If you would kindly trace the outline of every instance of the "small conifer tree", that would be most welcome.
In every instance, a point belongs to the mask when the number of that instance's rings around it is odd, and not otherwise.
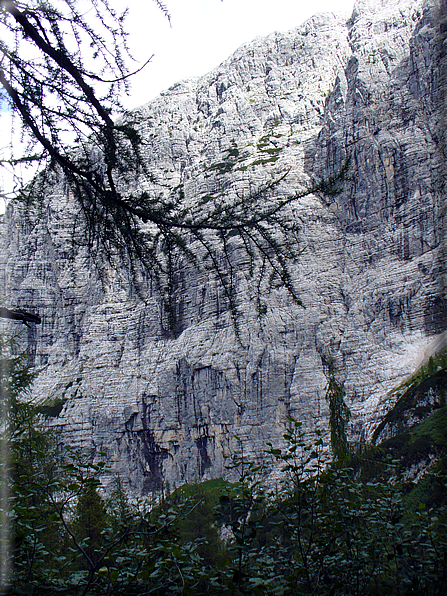
[[[104,500],[98,493],[97,489],[98,481],[92,480],[85,484],[82,491],[79,496],[76,508],[74,524],[73,523],[75,533],[78,540],[85,542],[85,550],[91,560],[95,561],[101,547],[101,535],[106,526],[107,518],[107,514]]]
[[[346,431],[346,427],[351,417],[351,413],[349,408],[344,401],[345,395],[344,382],[340,381],[336,376],[337,370],[332,355],[325,361],[326,374],[328,381],[325,397],[329,405],[329,421],[331,444],[333,454],[335,459],[340,459],[348,453],[349,447]]]

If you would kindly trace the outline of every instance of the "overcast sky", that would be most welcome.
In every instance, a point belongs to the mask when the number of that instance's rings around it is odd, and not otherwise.
[[[153,54],[152,62],[132,80],[132,96],[126,100],[126,107],[132,108],[148,101],[175,83],[185,78],[203,75],[218,65],[233,53],[241,44],[276,31],[284,31],[296,27],[317,12],[352,12],[354,0],[173,0],[164,0],[171,14],[171,26],[153,1],[129,0],[128,30],[132,32],[130,43],[133,54],[141,63]],[[120,0],[112,0],[116,7],[126,5]]]
[[[129,11],[126,30],[130,32],[129,43],[132,54],[137,61],[135,67],[143,63],[153,54],[153,58],[144,70],[132,79],[131,95],[123,101],[125,106],[130,109],[145,103],[180,80],[205,74],[226,59],[242,44],[275,31],[286,31],[299,25],[318,12],[344,12],[350,15],[355,0],[163,0],[171,15],[171,25],[153,0],[127,0]],[[11,119],[8,113],[0,113],[0,147],[5,145],[11,137]],[[10,177],[6,171],[0,168],[0,189],[8,190]],[[123,0],[108,0],[121,12],[127,4]],[[0,200],[0,213],[4,211],[3,201]],[[19,139],[19,126],[13,137]]]

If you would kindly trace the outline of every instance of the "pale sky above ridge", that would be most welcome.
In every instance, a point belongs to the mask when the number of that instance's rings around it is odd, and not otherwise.
[[[230,56],[239,46],[259,36],[264,36],[276,31],[284,31],[294,28],[318,12],[352,12],[354,0],[314,0],[310,2],[297,0],[164,0],[171,14],[171,27],[155,3],[148,0],[128,0],[129,11],[128,25],[132,35],[130,42],[132,53],[142,62],[154,53],[153,61],[132,80],[132,95],[126,102],[126,107],[133,108],[152,99],[161,92],[182,79],[204,75]],[[116,6],[123,5],[122,0],[112,0]]]
[[[152,0],[110,0],[111,5],[122,11],[128,4],[129,10],[126,29],[129,33],[129,46],[136,61],[134,68],[143,63],[153,54],[153,59],[141,72],[132,79],[131,94],[124,99],[125,108],[132,109],[154,98],[161,92],[181,80],[206,74],[232,54],[237,48],[259,36],[264,36],[276,31],[285,31],[298,26],[313,15],[320,12],[342,12],[349,15],[352,11],[355,0],[314,0],[310,2],[297,0],[163,0],[171,14],[171,25]],[[17,152],[19,148],[20,128],[18,121],[11,134],[11,115],[0,110],[0,152],[12,140]],[[9,191],[11,176],[4,168],[0,167],[0,190]],[[4,204],[0,198],[0,213],[4,212]]]

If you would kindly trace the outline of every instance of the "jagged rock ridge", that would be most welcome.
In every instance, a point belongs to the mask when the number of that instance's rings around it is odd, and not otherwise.
[[[58,180],[48,189],[47,206],[40,218],[25,220],[18,206],[10,205],[2,223],[2,283],[8,304],[39,311],[43,325],[28,330],[27,348],[33,363],[41,370],[32,391],[36,398],[60,405],[53,423],[60,429],[62,441],[103,451],[133,492],[146,493],[174,483],[226,474],[225,461],[237,433],[253,456],[261,454],[267,441],[280,442],[288,414],[302,420],[308,429],[328,423],[322,360],[330,352],[336,359],[353,416],[351,433],[354,439],[370,437],[380,415],[393,405],[386,393],[413,371],[422,355],[445,328],[444,264],[442,253],[444,227],[440,101],[444,86],[439,4],[434,0],[359,1],[350,18],[328,14],[315,16],[299,28],[248,43],[215,70],[199,79],[181,82],[136,111],[146,143],[147,166],[155,177],[147,192],[159,193],[183,183],[186,200],[192,201],[210,187],[204,168],[216,161],[233,142],[248,148],[273,128],[282,134],[281,159],[253,172],[242,173],[234,182],[240,192],[265,182],[273,173],[291,169],[276,191],[284,195],[335,172],[349,155],[352,175],[341,194],[331,199],[310,195],[292,205],[301,229],[302,254],[294,272],[305,310],[294,304],[281,286],[264,296],[266,312],[259,318],[253,284],[243,263],[237,274],[240,338],[236,337],[229,310],[212,276],[180,263],[176,284],[178,338],[168,337],[158,294],[146,281],[144,301],[133,294],[126,269],[108,270],[102,286],[90,256],[80,248],[73,263],[69,258],[75,208]]]

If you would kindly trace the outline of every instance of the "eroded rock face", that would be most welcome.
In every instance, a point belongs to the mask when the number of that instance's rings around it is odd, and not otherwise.
[[[41,371],[32,390],[37,399],[63,399],[64,407],[52,423],[60,429],[61,441],[106,452],[114,470],[120,473],[128,488],[138,494],[160,490],[164,485],[229,474],[224,465],[238,434],[250,455],[261,455],[267,441],[280,442],[288,415],[301,419],[306,429],[328,425],[322,360],[330,353],[335,357],[353,415],[352,439],[369,439],[380,416],[392,406],[386,393],[413,370],[427,347],[446,326],[443,254],[444,212],[442,107],[445,87],[440,5],[434,0],[358,0],[352,16],[317,15],[297,29],[248,43],[212,72],[199,79],[179,83],[137,111],[147,145],[147,165],[155,177],[147,192],[162,192],[183,183],[186,200],[193,201],[213,185],[203,169],[216,161],[233,141],[243,148],[253,146],[271,129],[279,133],[282,150],[278,160],[234,177],[234,188],[241,192],[262,184],[273,174],[291,169],[276,191],[285,196],[337,171],[348,156],[352,174],[340,195],[330,198],[311,195],[296,201],[291,208],[300,224],[301,256],[293,272],[305,309],[294,304],[281,286],[262,296],[265,314],[259,316],[255,287],[242,256],[237,279],[240,334],[237,338],[227,305],[212,275],[180,262],[176,282],[177,338],[170,337],[158,292],[143,278],[144,300],[134,294],[126,269],[108,270],[101,284],[92,257],[81,248],[71,261],[71,234],[77,211],[58,180],[49,189],[42,217],[26,222],[18,206],[10,205],[2,223],[2,282],[7,304],[39,311],[44,323],[27,331],[27,347],[31,360]]]

